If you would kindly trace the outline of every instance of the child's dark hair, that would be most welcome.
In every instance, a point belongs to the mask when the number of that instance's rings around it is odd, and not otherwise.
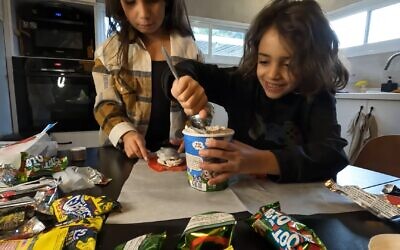
[[[129,44],[136,41],[136,39],[139,35],[138,31],[134,29],[127,19],[123,10],[120,0],[105,0],[106,6],[106,15],[109,19],[109,24],[108,37],[116,32],[121,43],[121,45],[118,51],[118,56],[125,66],[127,62],[127,56]],[[164,0],[166,4],[165,15],[163,24],[163,28],[168,32],[176,32],[183,36],[192,36],[194,39],[193,31],[192,31],[187,13],[186,5],[184,0]]]
[[[334,32],[331,28],[320,7],[316,1],[312,0],[294,1],[296,0],[276,0],[262,9],[253,21],[245,38],[245,43],[244,54],[240,64],[239,70],[247,76],[255,76],[258,58],[258,49],[260,41],[265,32],[272,27],[276,28],[278,32],[286,41],[293,50],[293,55],[289,65],[289,69],[299,83],[298,91],[306,96],[314,93],[323,88],[333,91],[338,89],[342,89],[346,86],[349,76],[348,72],[341,62],[338,57],[338,39]]]

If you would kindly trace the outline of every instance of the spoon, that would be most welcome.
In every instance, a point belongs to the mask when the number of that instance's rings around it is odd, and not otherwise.
[[[199,129],[195,131],[202,133],[205,133],[205,127],[210,126],[214,115],[214,107],[211,103],[207,103],[207,114],[206,118],[200,118],[199,114],[189,116],[188,121],[188,125],[194,128]],[[169,68],[174,76],[177,81],[179,79],[178,74],[176,69],[172,63],[171,57],[169,55],[166,49],[162,46],[161,50],[164,57],[167,63]]]

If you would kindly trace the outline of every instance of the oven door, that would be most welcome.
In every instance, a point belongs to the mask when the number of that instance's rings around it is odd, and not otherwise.
[[[76,68],[68,66],[55,68],[49,64],[38,67],[34,70],[27,68],[33,62],[23,64],[24,68],[20,74],[14,71],[16,95],[16,100],[19,130],[22,135],[28,136],[39,131],[49,123],[59,122],[51,131],[57,132],[98,130],[99,127],[93,116],[93,108],[96,94],[92,76],[89,72],[77,72]],[[32,59],[36,61],[41,59]]]

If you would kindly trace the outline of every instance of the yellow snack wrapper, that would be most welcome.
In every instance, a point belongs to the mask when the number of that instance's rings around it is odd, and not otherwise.
[[[97,237],[97,233],[101,230],[103,222],[103,218],[98,216],[91,218],[85,218],[81,220],[72,221],[71,223],[61,225],[59,227],[69,229],[65,240],[64,249],[65,250],[71,249],[72,250],[80,249],[85,250],[95,250]]]
[[[68,228],[62,228],[56,227],[51,230],[47,232],[38,234],[38,235],[31,238],[26,239],[14,240],[0,240],[0,249],[7,249],[30,250],[54,250],[63,249],[64,245],[64,242],[68,232]]]
[[[113,210],[120,208],[120,204],[116,201],[111,200],[105,196],[95,197],[87,195],[75,195],[61,198],[56,200],[52,203],[51,210],[58,222],[62,222],[70,220],[74,220],[86,218],[93,217],[109,213]]]

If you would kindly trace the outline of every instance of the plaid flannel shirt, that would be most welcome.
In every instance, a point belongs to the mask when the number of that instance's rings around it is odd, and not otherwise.
[[[135,43],[129,44],[128,61],[128,68],[122,68],[116,55],[120,44],[118,37],[115,35],[105,41],[95,52],[95,64],[92,71],[94,81],[97,95],[94,107],[94,116],[100,126],[100,133],[101,143],[105,143],[107,139],[115,146],[117,147],[123,134],[129,131],[136,131],[145,136],[148,127],[150,116],[152,100],[151,57],[140,39]],[[174,64],[186,59],[202,60],[202,56],[194,41],[191,37],[183,37],[177,34],[171,34],[170,38],[171,48],[171,56]],[[179,104],[175,102],[171,102],[170,115],[171,122],[170,133],[170,138],[176,138],[183,128],[186,116]]]

